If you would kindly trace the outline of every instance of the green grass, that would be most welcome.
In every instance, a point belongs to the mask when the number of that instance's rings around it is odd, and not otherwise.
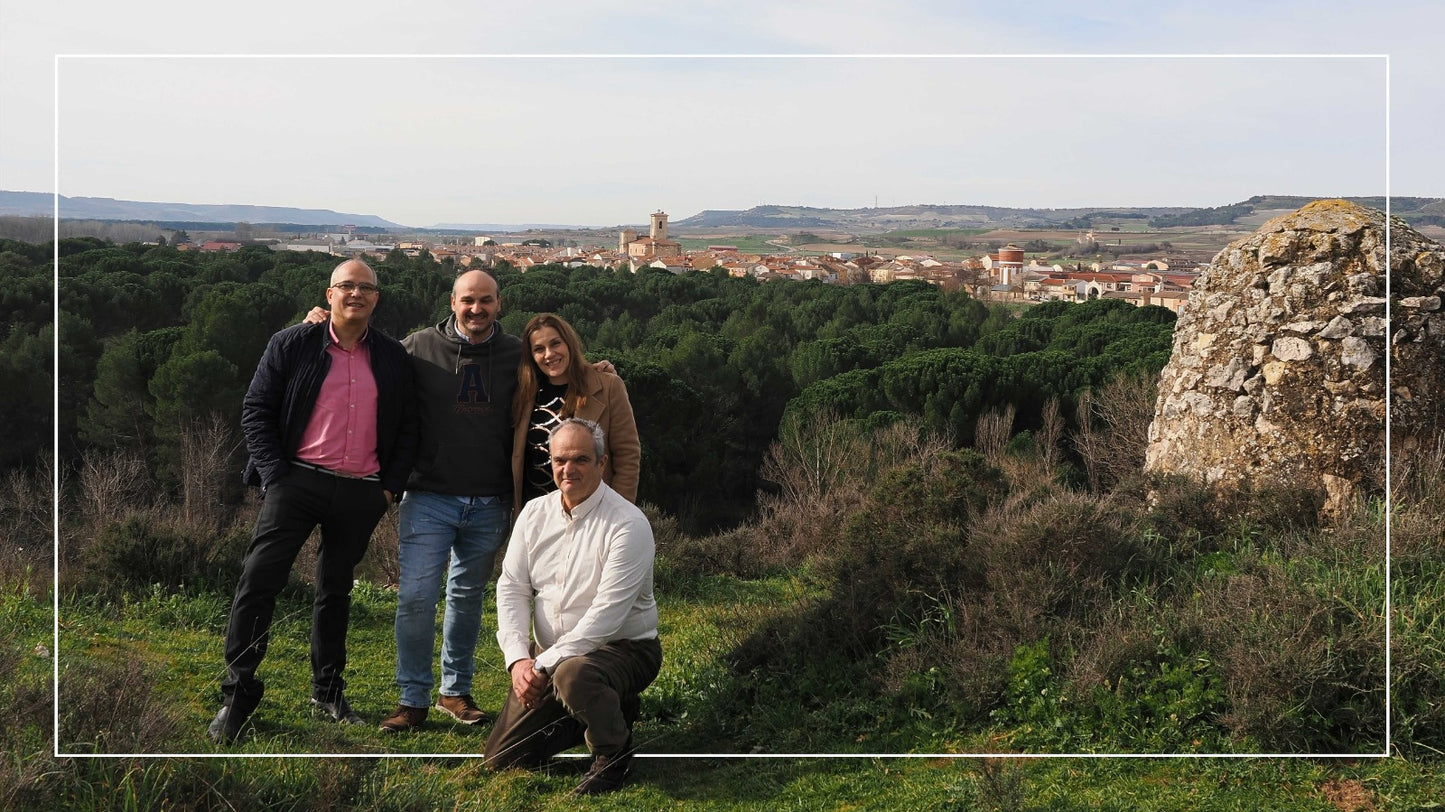
[[[183,595],[156,590],[112,604],[69,602],[62,608],[62,663],[144,664],[160,706],[175,717],[154,741],[154,753],[251,754],[246,758],[56,758],[50,753],[48,708],[0,731],[6,759],[0,770],[0,807],[63,809],[403,810],[640,809],[1238,810],[1439,809],[1445,768],[1439,759],[1158,759],[878,757],[870,754],[911,747],[922,752],[999,752],[1006,748],[1010,730],[956,730],[943,719],[879,717],[860,720],[853,739],[796,737],[820,751],[859,753],[851,758],[674,756],[735,753],[713,714],[731,706],[714,694],[735,690],[722,660],[739,642],[769,618],[795,611],[815,596],[802,582],[784,576],[755,582],[710,575],[662,602],[662,626],[666,649],[663,673],[645,695],[638,736],[645,743],[629,786],[614,796],[578,802],[569,795],[586,760],[572,757],[545,771],[489,774],[476,757],[488,731],[435,719],[421,733],[386,737],[369,725],[350,729],[313,718],[307,706],[309,606],[303,589],[285,594],[263,672],[269,687],[253,736],[224,751],[203,738],[204,727],[219,700],[220,647],[228,596],[206,593]],[[362,715],[378,720],[393,705],[391,621],[394,593],[363,584],[356,592],[348,692]],[[0,615],[9,630],[0,699],[8,708],[22,695],[48,690],[49,662],[33,648],[50,640],[49,599],[12,588],[3,592]],[[488,630],[483,637],[476,694],[483,707],[497,708],[507,687]],[[781,716],[797,711],[797,698],[763,695],[773,706],[750,711]],[[359,758],[255,758],[267,752],[363,755]],[[1309,579],[1321,590],[1338,591],[1326,567]],[[1346,805],[1349,798],[1367,799],[1372,807]],[[484,629],[495,629],[489,610]]]

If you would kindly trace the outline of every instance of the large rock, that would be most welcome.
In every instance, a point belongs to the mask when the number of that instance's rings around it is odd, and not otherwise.
[[[1392,447],[1403,462],[1431,443],[1445,413],[1445,324],[1440,311],[1445,258],[1442,248],[1393,218],[1389,230],[1391,313],[1386,313],[1386,220],[1382,213],[1340,200],[1322,200],[1264,224],[1253,236],[1227,246],[1195,283],[1176,325],[1172,355],[1162,374],[1154,422],[1150,427],[1145,469],[1194,477],[1223,486],[1264,485],[1304,487],[1325,495],[1327,512],[1345,512],[1358,495],[1383,491],[1387,409],[1386,352],[1391,343]]]

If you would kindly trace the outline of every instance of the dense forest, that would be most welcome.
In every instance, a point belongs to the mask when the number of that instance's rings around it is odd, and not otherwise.
[[[1080,393],[1123,374],[1153,375],[1167,359],[1174,316],[1165,309],[1102,301],[1079,305],[1053,303],[1018,311],[917,282],[835,287],[814,282],[763,284],[714,272],[634,274],[543,266],[525,271],[499,267],[504,327],[515,333],[534,312],[555,311],[578,327],[591,357],[612,359],[627,382],[644,445],[640,498],[679,518],[686,528],[701,531],[734,525],[751,514],[760,487],[759,467],[786,413],[834,415],[883,423],[911,414],[964,445],[971,444],[978,417],[1011,406],[1020,430],[1037,428],[1045,404],[1056,399],[1070,415]],[[112,245],[91,237],[61,240],[58,288],[60,318],[59,459],[67,467],[91,452],[122,451],[146,458],[161,488],[178,488],[180,437],[215,417],[225,426],[237,425],[240,400],[269,336],[320,302],[335,257],[248,247],[233,254],[203,254],[140,244]],[[7,448],[7,464],[29,458],[42,446],[47,413],[35,410],[49,386],[46,324],[50,246],[6,241],[0,248],[8,347],[3,394],[7,417],[36,440]],[[381,329],[397,337],[446,317],[454,267],[449,263],[395,253],[377,264],[383,291],[376,318]]]

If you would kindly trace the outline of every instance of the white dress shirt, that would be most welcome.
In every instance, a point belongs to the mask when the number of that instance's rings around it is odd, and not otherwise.
[[[530,500],[520,513],[512,533],[497,586],[497,636],[508,670],[515,661],[532,657],[531,631],[540,649],[535,664],[550,673],[561,660],[594,651],[606,643],[626,639],[650,639],[658,636],[658,616],[653,591],[654,537],[644,513],[603,482],[596,491],[569,513],[562,506],[560,491]]]

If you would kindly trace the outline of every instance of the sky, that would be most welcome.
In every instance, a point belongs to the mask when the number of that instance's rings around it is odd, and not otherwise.
[[[932,203],[1026,207],[1227,205],[1256,194],[1445,196],[1445,163],[1436,144],[1445,125],[1438,37],[1445,15],[1439,2],[1388,3],[1382,10],[1344,2],[1111,3],[1101,8],[1070,3],[872,2],[554,2],[542,5],[419,0],[408,4],[256,1],[239,10],[170,0],[41,4],[0,0],[0,189],[164,202],[274,205],[376,215],[409,226],[461,223],[643,224],[659,208],[679,220],[703,211],[773,204],[844,208]]]

